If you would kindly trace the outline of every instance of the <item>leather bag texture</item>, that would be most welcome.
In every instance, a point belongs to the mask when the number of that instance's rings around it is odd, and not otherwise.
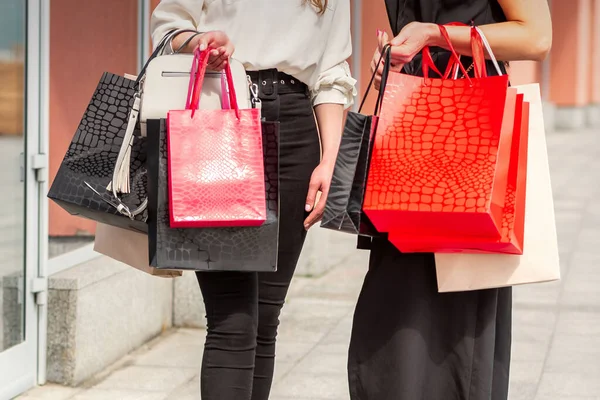
[[[262,122],[262,140],[264,159],[264,188],[263,197],[267,205],[266,221],[261,226],[253,227],[193,228],[171,228],[170,223],[168,180],[168,160],[166,130],[166,120],[149,120],[148,124],[149,220],[149,259],[152,266],[159,268],[204,271],[275,271],[277,267],[279,183],[279,122]]]

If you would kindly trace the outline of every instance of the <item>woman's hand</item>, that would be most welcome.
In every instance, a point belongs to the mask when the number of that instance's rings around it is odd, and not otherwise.
[[[208,68],[217,71],[222,70],[226,66],[229,59],[234,51],[234,46],[225,33],[221,31],[211,31],[195,36],[182,51],[185,52],[193,52],[197,48],[202,51],[211,48],[208,63]],[[185,34],[181,34],[173,39],[173,48],[176,49],[180,47],[193,33],[187,33]]]
[[[320,135],[322,152],[322,158],[320,163],[314,170],[310,180],[308,192],[305,205],[305,211],[310,212],[304,223],[305,230],[307,230],[316,223],[321,220],[329,192],[330,186],[340,144],[344,120],[344,108],[342,104],[328,103],[325,103],[314,106],[314,110]]]
[[[377,65],[384,47],[388,42],[391,46],[390,52],[391,64],[391,69],[395,71],[400,71],[406,63],[410,62],[425,46],[431,45],[439,39],[439,29],[436,24],[416,22],[411,22],[405,26],[399,34],[389,42],[387,33],[378,31],[378,46],[373,57],[371,64],[371,68],[372,72],[377,71],[375,82],[375,87],[379,89],[381,81],[381,75],[383,71],[383,62]]]
[[[331,182],[335,163],[324,161],[322,161],[313,172],[309,185],[309,189],[306,201],[305,211],[311,212],[304,222],[304,227],[307,230],[322,219],[326,201],[327,199]],[[320,197],[317,196],[320,191]]]

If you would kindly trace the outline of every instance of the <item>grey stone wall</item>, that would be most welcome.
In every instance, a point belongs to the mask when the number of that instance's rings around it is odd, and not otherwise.
[[[49,281],[48,350],[48,380],[65,385],[74,386],[84,381],[157,335],[172,325],[172,308],[173,286],[172,280],[153,277],[105,257],[101,257],[89,262],[69,269],[51,277]]]

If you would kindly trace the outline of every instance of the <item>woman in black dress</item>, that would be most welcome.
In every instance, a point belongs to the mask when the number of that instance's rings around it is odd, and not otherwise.
[[[507,400],[511,346],[512,288],[438,294],[433,254],[402,254],[386,240],[379,239],[372,242],[369,269],[355,311],[348,366],[351,400]],[[541,60],[548,54],[552,38],[550,14],[546,0],[385,0],[394,37],[390,42],[385,34],[379,34],[379,47],[375,52],[372,68],[382,69],[377,64],[384,44],[391,43],[392,66],[409,74],[421,75],[421,49],[427,45],[432,46],[433,57],[439,69],[445,70],[449,56],[436,24],[455,22],[472,23],[481,27],[499,60]],[[466,68],[470,67],[470,27],[447,27],[450,37]],[[494,68],[488,64],[488,73],[493,73]]]

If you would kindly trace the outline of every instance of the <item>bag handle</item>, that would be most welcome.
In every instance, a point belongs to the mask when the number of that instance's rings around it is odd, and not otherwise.
[[[485,55],[486,50],[491,60],[498,75],[504,75],[487,39],[482,30],[478,26],[471,25],[470,35],[474,74],[476,78],[487,77],[487,65]],[[458,65],[460,62],[453,61],[448,64],[447,73],[452,71],[453,79],[457,79],[458,73]],[[446,24],[449,26],[467,26],[469,25],[457,22]]]
[[[192,69],[190,73],[190,83],[188,87],[188,95],[186,103],[186,109],[196,110],[199,108],[201,93],[211,48],[204,51],[197,50],[194,53],[194,59],[192,65]],[[239,107],[237,101],[235,89],[233,82],[233,77],[229,63],[225,68],[225,74],[227,83],[229,100],[230,107],[235,110],[238,120],[240,117]]]
[[[377,63],[377,68],[385,58],[380,87],[373,115],[377,116],[381,108],[382,103],[389,73],[391,62],[391,45],[386,44],[383,49],[380,57]],[[377,74],[377,69],[373,73],[366,90],[363,96],[363,98],[359,107],[358,113],[360,113],[364,105],[374,81]]]
[[[443,79],[447,79],[447,75],[449,75],[449,69],[447,69],[446,73],[442,74],[434,63],[429,46],[425,46],[422,51],[422,55],[423,59],[422,63],[423,73],[424,78],[428,78],[430,69],[436,73]],[[460,58],[456,52],[446,29],[443,25],[438,25],[438,27],[442,36],[446,42],[451,53],[452,60],[456,63],[463,73],[471,85],[472,82],[467,73],[464,67],[460,62]]]
[[[174,37],[181,33],[188,32],[193,32],[199,34],[197,31],[189,29],[172,29],[165,35],[157,45],[153,52],[143,66],[135,82],[135,86],[139,91],[139,86],[145,75],[148,65],[158,56],[163,54],[165,49],[168,44],[170,44]],[[189,38],[186,44],[196,35]]]

